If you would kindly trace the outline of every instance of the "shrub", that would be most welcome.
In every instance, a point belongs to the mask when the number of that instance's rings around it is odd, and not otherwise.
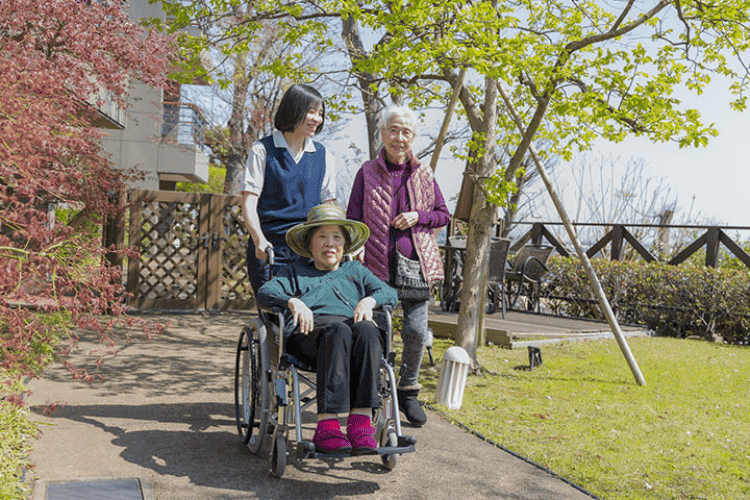
[[[656,262],[650,263],[608,261],[603,259],[595,259],[591,261],[603,289],[619,321],[646,325],[659,335],[681,338],[695,336],[712,341],[719,334],[725,343],[748,344],[750,332],[750,274],[744,269],[698,267],[687,265],[678,267]],[[556,258],[550,259],[550,268],[543,292],[548,298],[549,307],[556,313],[570,316],[601,319],[603,316],[581,263],[577,258]]]
[[[122,2],[92,2],[5,0],[0,2],[0,173],[0,376],[0,430],[0,456],[5,457],[0,470],[0,498],[19,498],[19,471],[23,470],[27,447],[35,432],[26,412],[23,381],[38,376],[43,367],[55,358],[55,348],[59,343],[59,331],[75,343],[74,328],[91,329],[110,341],[115,326],[135,324],[124,314],[122,272],[107,264],[96,226],[120,209],[110,202],[110,195],[124,191],[126,173],[114,170],[101,150],[102,131],[97,128],[99,110],[85,103],[103,105],[105,91],[115,104],[124,104],[130,79],[136,78],[148,85],[165,85],[170,67],[172,40],[132,23]],[[53,205],[66,206],[80,212],[79,227],[65,224],[69,215],[61,212],[62,222],[51,217]],[[64,307],[65,316],[56,316],[53,311]],[[76,370],[75,376],[89,376],[83,370]]]
[[[24,478],[26,467],[26,459],[31,450],[33,441],[37,434],[37,430],[34,424],[27,416],[28,410],[24,407],[22,396],[25,389],[19,380],[0,372],[5,383],[0,384],[0,426],[3,430],[3,438],[0,443],[2,450],[0,457],[0,498],[23,498],[28,490],[28,484],[21,482]]]

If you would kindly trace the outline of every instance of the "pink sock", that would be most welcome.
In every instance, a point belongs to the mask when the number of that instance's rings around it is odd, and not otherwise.
[[[349,414],[347,422],[347,429],[356,427],[365,426],[371,426],[371,421],[370,417],[366,415],[356,414]]]
[[[340,423],[337,417],[329,419],[318,421],[317,426],[317,431],[325,431],[334,430],[332,431],[340,430]]]

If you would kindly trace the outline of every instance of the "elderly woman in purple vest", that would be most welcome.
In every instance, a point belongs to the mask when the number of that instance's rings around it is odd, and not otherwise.
[[[325,119],[325,107],[322,96],[316,89],[304,84],[294,84],[284,93],[274,117],[275,129],[272,134],[255,143],[250,150],[242,180],[243,210],[244,224],[250,236],[247,249],[248,277],[254,292],[270,277],[263,273],[267,247],[273,247],[275,256],[275,272],[285,265],[299,258],[286,244],[285,235],[290,228],[305,221],[308,211],[317,204],[334,202],[336,192],[335,167],[332,155],[320,144],[311,139],[322,130]]]
[[[415,112],[403,106],[390,106],[384,112],[381,123],[381,133],[384,146],[376,159],[365,162],[355,177],[347,211],[347,218],[362,221],[371,229],[371,235],[360,258],[375,275],[395,288],[402,306],[404,319],[401,332],[403,347],[401,362],[402,372],[398,388],[399,407],[411,425],[423,426],[427,418],[417,398],[421,388],[418,378],[428,334],[429,283],[443,279],[443,267],[435,237],[435,230],[448,224],[450,215],[441,192],[428,165],[422,165],[410,150],[416,135],[417,116]]]

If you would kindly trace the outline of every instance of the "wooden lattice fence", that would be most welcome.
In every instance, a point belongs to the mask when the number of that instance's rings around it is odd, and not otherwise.
[[[129,244],[140,250],[140,259],[130,258],[127,264],[127,289],[130,295],[128,302],[130,306],[139,309],[243,310],[253,308],[252,292],[246,275],[245,254],[247,235],[243,225],[241,211],[241,197],[207,194],[134,190],[130,195]]]

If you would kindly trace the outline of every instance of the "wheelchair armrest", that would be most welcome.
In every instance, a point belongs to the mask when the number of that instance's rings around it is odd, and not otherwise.
[[[379,327],[390,333],[392,328],[392,316],[393,306],[385,304],[376,307],[373,311],[373,318]],[[279,306],[263,307],[259,307],[259,311],[269,316],[274,316],[277,318],[276,322],[283,330],[284,316],[286,309]],[[379,316],[382,317],[382,324],[375,318]]]
[[[392,330],[392,316],[393,306],[387,305],[381,305],[376,307],[373,311],[373,321],[383,330],[387,333],[388,337],[390,337]],[[391,346],[386,346],[389,348]]]
[[[285,308],[282,307],[277,305],[269,306],[261,306],[259,303],[257,306],[259,310],[268,313],[283,313],[285,309]]]
[[[258,308],[260,319],[266,327],[272,343],[277,346],[280,346],[283,351],[284,344],[284,327],[285,323],[284,316],[285,309],[278,306],[262,307],[258,305]]]

